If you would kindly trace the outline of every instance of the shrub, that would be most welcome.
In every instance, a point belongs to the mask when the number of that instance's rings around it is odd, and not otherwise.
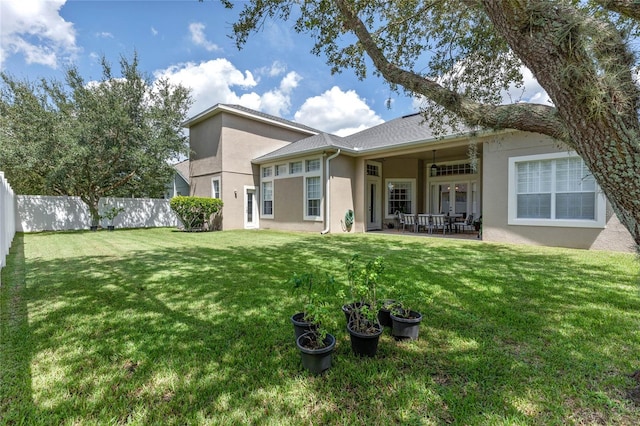
[[[182,223],[185,231],[204,230],[213,230],[213,221],[216,215],[221,209],[223,205],[222,199],[212,198],[185,196],[175,196],[170,201],[170,207],[176,214]]]

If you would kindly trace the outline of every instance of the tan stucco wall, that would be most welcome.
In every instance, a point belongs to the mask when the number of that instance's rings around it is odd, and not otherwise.
[[[236,173],[252,173],[252,165],[250,160],[266,154],[307,136],[295,131],[280,128],[231,114],[223,114],[222,127],[222,163],[225,171],[232,171]]]
[[[605,228],[580,228],[508,225],[508,160],[512,157],[559,152],[566,152],[567,148],[560,147],[558,142],[548,137],[531,133],[515,133],[484,142],[483,152],[483,240],[527,244],[588,249],[603,249],[621,251],[633,251],[633,240],[608,205],[607,210],[607,223]]]
[[[354,226],[348,232],[344,227],[344,220],[347,210],[354,210],[355,178],[354,174],[355,166],[355,159],[344,155],[340,155],[332,160],[330,164],[330,189],[330,233],[336,233],[355,232]]]
[[[192,126],[190,130],[191,164],[191,195],[207,197],[211,197],[211,180],[218,175],[221,179],[221,196],[224,203],[222,214],[222,230],[244,229],[244,186],[255,186],[259,194],[259,166],[253,165],[251,160],[273,151],[290,143],[308,136],[308,135],[294,130],[286,129],[253,120],[245,117],[223,112]],[[268,220],[263,225],[268,227]]]
[[[221,142],[221,129],[222,119],[220,115],[217,115],[208,120],[202,122],[195,125],[189,129],[190,153],[190,164],[191,182],[194,182],[192,178],[222,171]]]
[[[296,177],[276,179],[273,182],[273,200],[274,210],[273,219],[260,217],[260,229],[272,229],[298,231],[321,232],[324,224],[320,221],[304,220],[304,176],[296,176]]]

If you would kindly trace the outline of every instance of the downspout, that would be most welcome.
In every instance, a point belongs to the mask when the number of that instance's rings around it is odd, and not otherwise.
[[[330,156],[326,160],[326,191],[325,221],[325,229],[321,232],[322,236],[330,231],[330,200],[331,196],[330,191],[330,160],[334,159],[341,153],[341,149],[338,149],[338,151]]]

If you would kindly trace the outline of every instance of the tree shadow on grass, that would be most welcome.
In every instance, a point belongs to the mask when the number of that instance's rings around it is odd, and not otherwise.
[[[151,232],[143,249],[119,247],[115,255],[76,256],[69,260],[36,258],[23,261],[26,278],[10,283],[21,292],[20,301],[6,307],[17,320],[9,333],[15,337],[15,350],[2,349],[3,359],[19,353],[11,363],[0,363],[4,378],[13,365],[19,380],[6,389],[20,390],[18,399],[5,408],[9,421],[43,422],[100,421],[151,423],[258,423],[279,420],[294,423],[408,423],[480,423],[484,421],[561,422],[570,415],[564,401],[546,381],[557,379],[556,389],[585,386],[579,377],[600,370],[626,368],[609,353],[624,337],[611,338],[606,331],[611,327],[631,335],[637,326],[635,281],[614,265],[603,266],[551,254],[523,250],[518,254],[507,246],[415,241],[399,238],[301,235],[268,245],[219,245],[203,235],[198,246],[181,246],[181,236],[168,231],[154,244]],[[386,334],[381,340],[378,356],[370,361],[353,357],[345,331],[335,330],[338,341],[333,368],[320,377],[309,377],[300,364],[289,318],[300,306],[286,281],[294,271],[325,270],[344,280],[343,262],[356,251],[365,258],[383,254],[397,291],[425,315],[419,341],[399,344]],[[625,345],[630,352],[640,349],[637,333]],[[597,325],[586,343],[580,334]],[[13,297],[8,288],[2,288],[3,302]],[[624,317],[611,318],[601,306]],[[608,390],[594,384],[593,395]],[[530,411],[517,402],[529,398]],[[613,279],[622,285],[605,288]],[[12,253],[13,262],[20,262],[18,253]],[[336,315],[342,315],[336,299]]]

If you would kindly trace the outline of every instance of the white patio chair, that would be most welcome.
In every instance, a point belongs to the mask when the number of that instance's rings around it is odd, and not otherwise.
[[[447,227],[447,220],[444,214],[440,214],[431,216],[430,233],[434,234],[432,233],[435,231],[442,230],[442,234],[445,235]]]

